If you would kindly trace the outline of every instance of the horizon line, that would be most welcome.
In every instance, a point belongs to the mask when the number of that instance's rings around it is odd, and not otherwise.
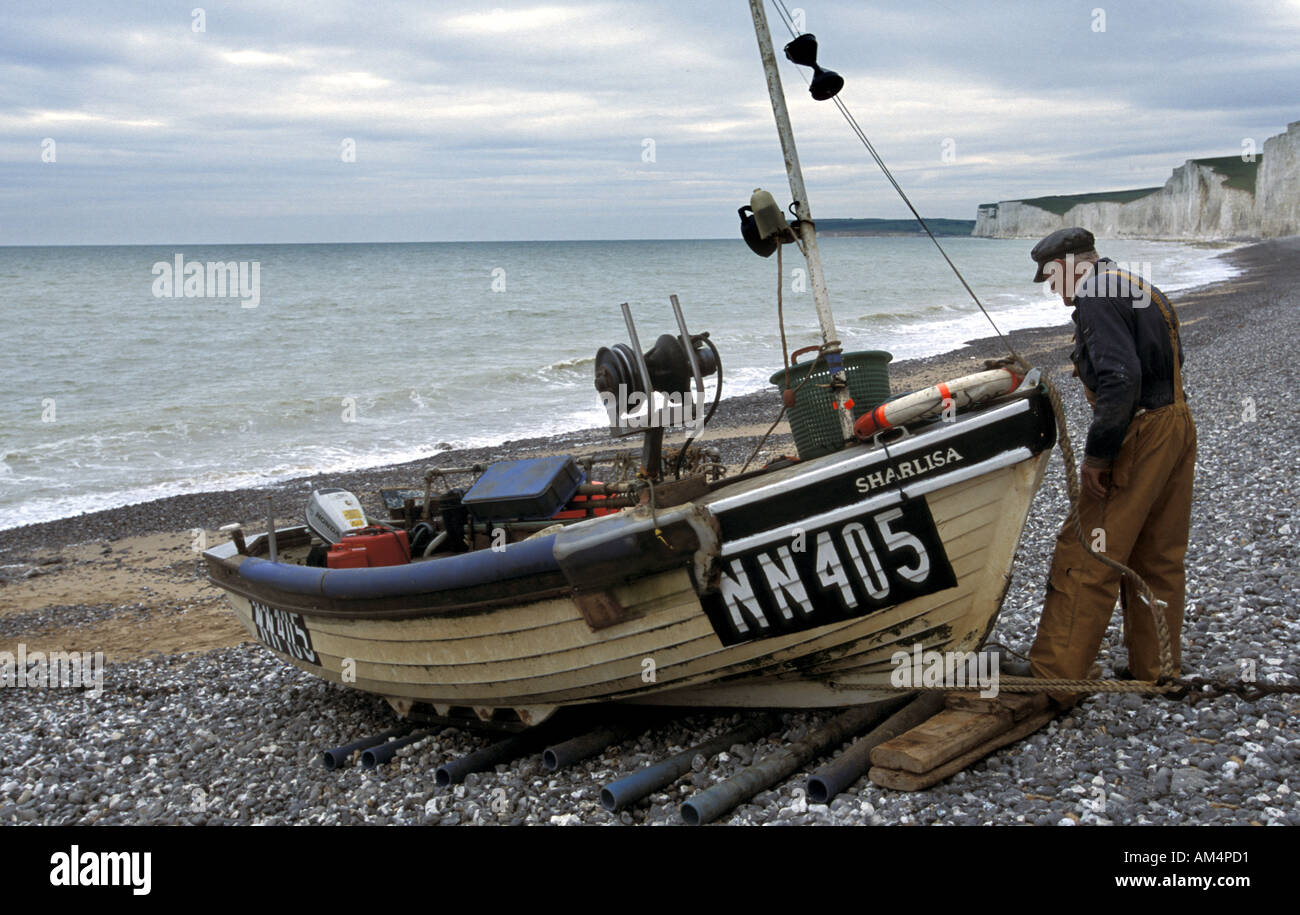
[[[96,243],[92,242],[18,244],[0,243],[0,249],[35,248],[107,247],[222,247],[291,245],[298,246],[321,245],[373,245],[380,244],[403,245],[454,244],[561,244],[572,243],[649,242],[734,241],[743,245],[743,238],[732,236],[613,238],[514,239],[411,240],[403,241],[311,241],[179,242]],[[881,233],[856,236],[827,236],[832,237],[913,237],[913,233]],[[927,238],[919,228],[915,237]]]

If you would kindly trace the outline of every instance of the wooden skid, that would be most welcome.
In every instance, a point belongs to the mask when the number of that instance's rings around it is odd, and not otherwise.
[[[1032,734],[1056,717],[1045,694],[1013,694],[983,699],[972,693],[952,693],[947,698],[947,708],[904,734],[876,747],[871,754],[870,780],[879,786],[896,790],[915,791],[930,787],[962,770],[1000,748]]]
[[[919,774],[927,772],[985,743],[1011,727],[1013,720],[1010,711],[973,712],[945,709],[924,723],[876,748],[871,755],[871,761],[876,766]]]
[[[903,791],[915,791],[927,788],[953,775],[1002,747],[1024,738],[1043,727],[1056,716],[1054,710],[1037,713],[1023,720],[1010,729],[969,751],[928,772],[920,774],[873,766],[869,772],[869,779],[878,786]]]
[[[1015,721],[1019,721],[1033,714],[1046,710],[1049,704],[1047,693],[1025,693],[1005,694],[990,698],[982,698],[976,693],[953,692],[946,696],[946,708],[974,712],[994,712],[998,710],[1007,710]]]

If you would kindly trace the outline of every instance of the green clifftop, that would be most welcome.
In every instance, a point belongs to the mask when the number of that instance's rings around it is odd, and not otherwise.
[[[916,219],[843,218],[835,219],[816,219],[817,234],[825,236],[925,236]],[[935,236],[970,236],[974,228],[975,220],[935,218],[926,220]]]

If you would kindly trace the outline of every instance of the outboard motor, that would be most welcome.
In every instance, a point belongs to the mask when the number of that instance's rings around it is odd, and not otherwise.
[[[328,488],[313,491],[305,510],[305,523],[314,535],[328,544],[338,543],[347,532],[364,529],[368,523],[359,501],[351,492],[338,488]]]

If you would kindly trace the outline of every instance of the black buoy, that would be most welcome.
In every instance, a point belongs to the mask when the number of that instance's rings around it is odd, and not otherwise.
[[[837,72],[821,68],[817,62],[818,45],[815,36],[809,32],[796,37],[783,48],[787,58],[797,65],[810,67],[815,71],[810,84],[810,93],[815,100],[824,101],[834,97],[843,88],[844,80]]]
[[[775,236],[765,239],[760,236],[757,226],[757,221],[750,206],[746,205],[739,208],[738,212],[741,223],[742,237],[752,251],[762,257],[770,257],[776,250],[779,245],[779,241]]]

